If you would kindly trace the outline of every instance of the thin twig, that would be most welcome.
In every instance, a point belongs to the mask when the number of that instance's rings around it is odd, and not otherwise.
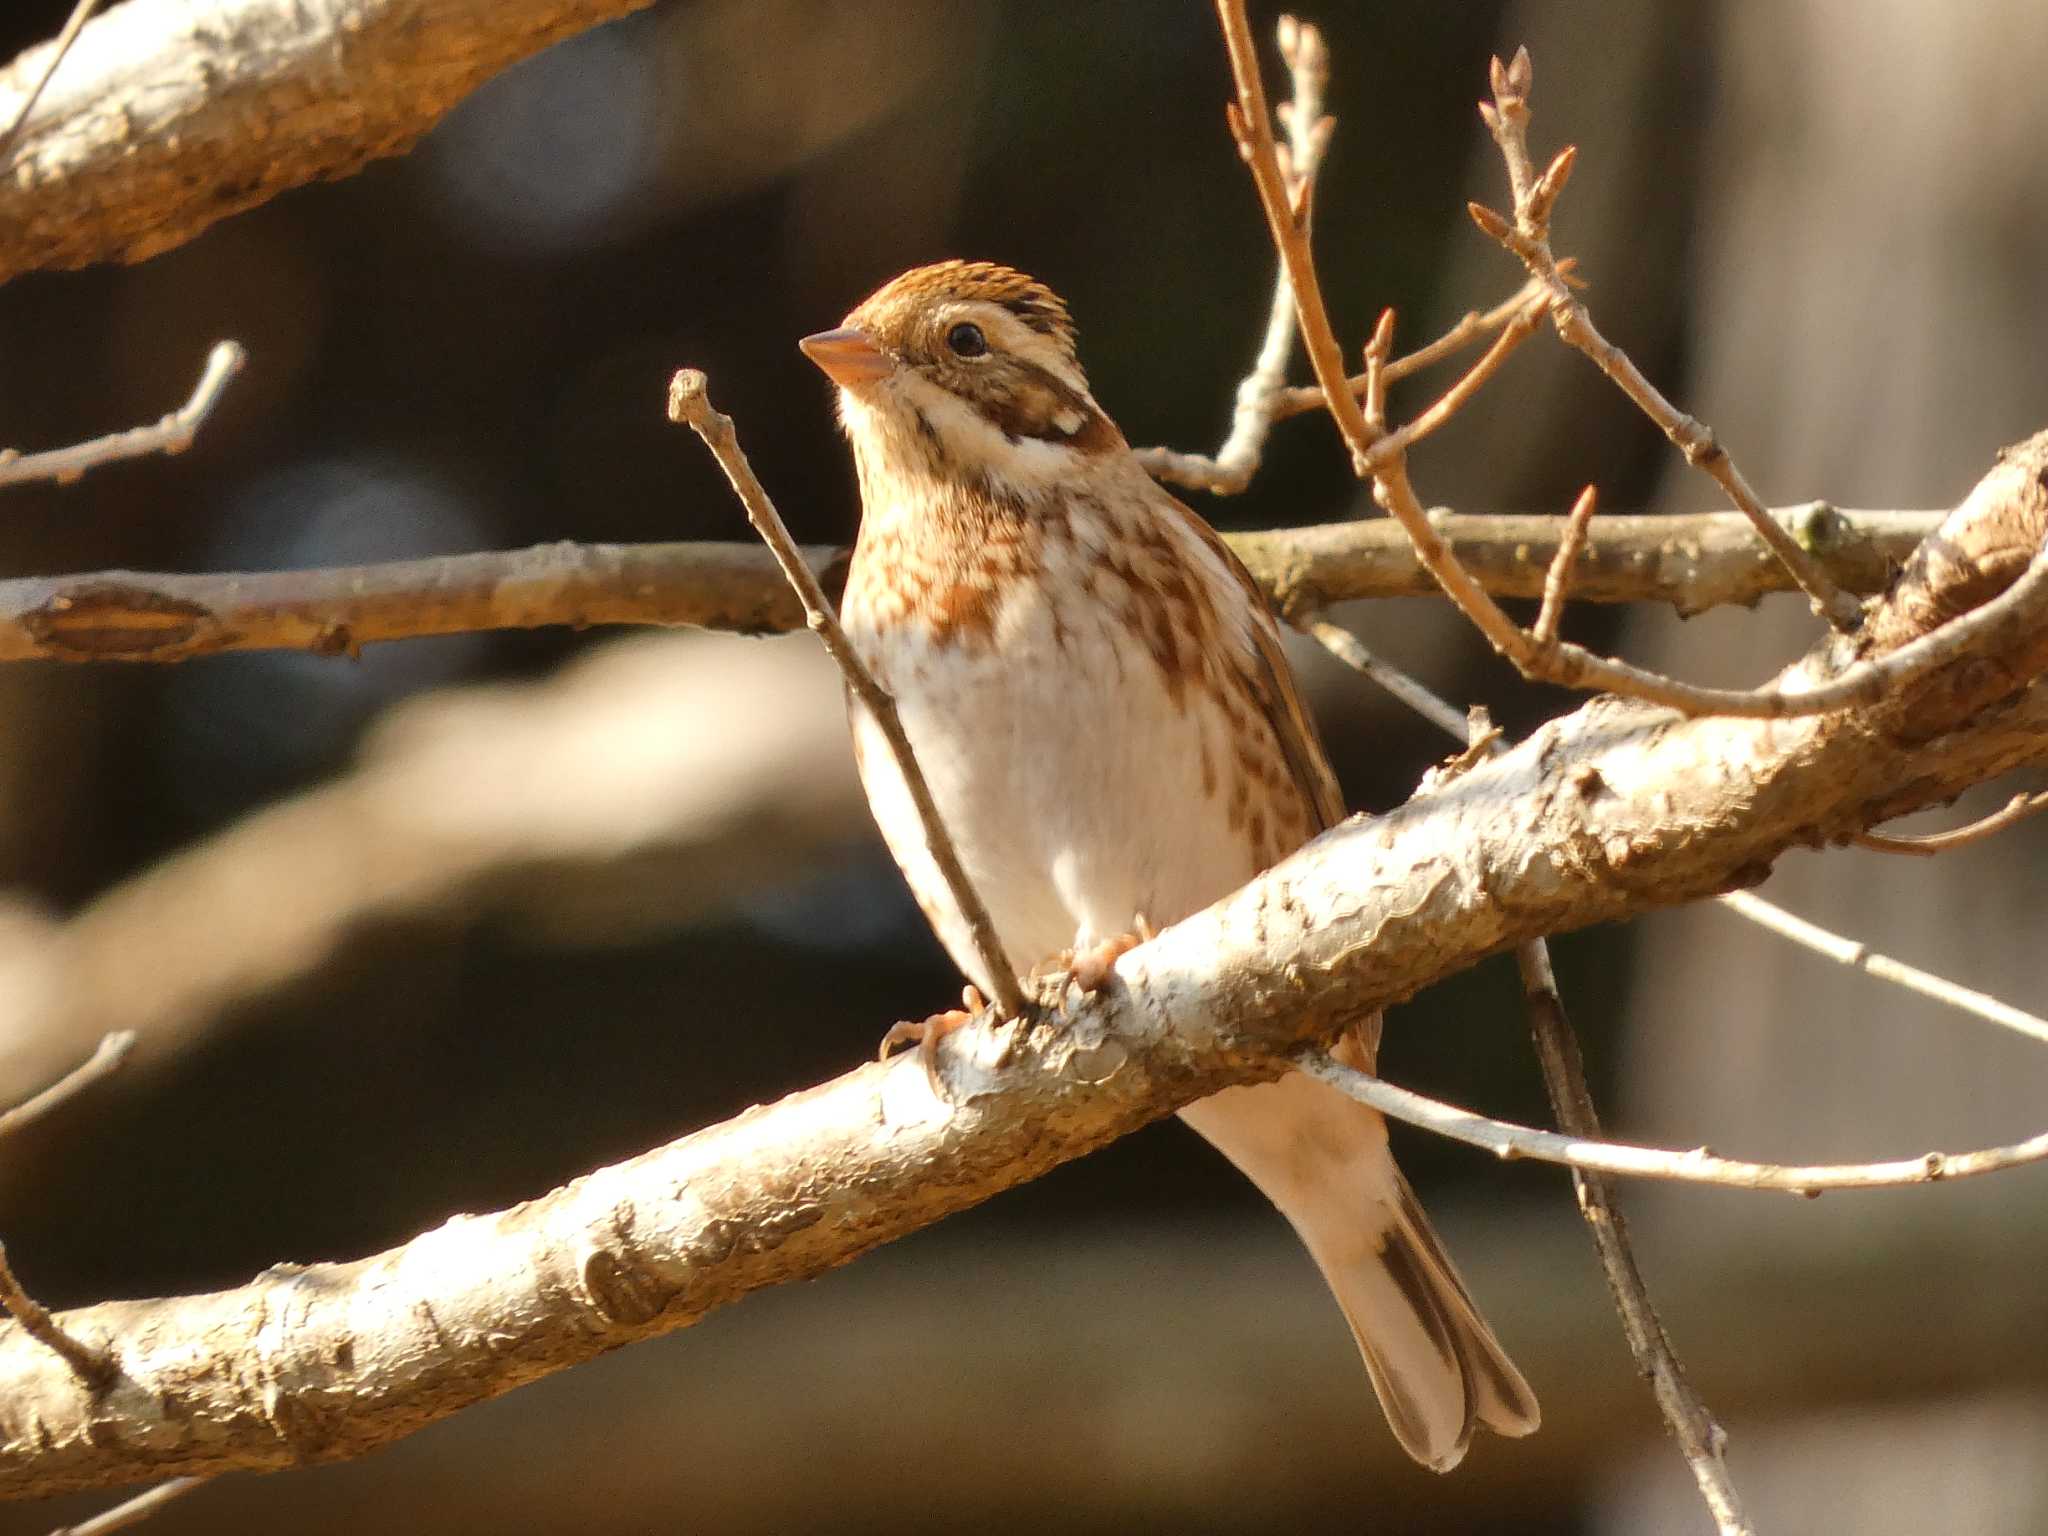
[[[0,488],[40,480],[53,480],[61,484],[73,483],[91,469],[107,463],[158,453],[177,454],[188,448],[230,381],[246,363],[246,353],[238,343],[225,339],[211,348],[200,377],[187,402],[152,425],[115,432],[72,446],[25,455],[11,449],[0,449]]]
[[[1583,547],[1587,528],[1596,510],[1597,498],[1595,487],[1588,485],[1575,503],[1546,576],[1539,615],[1531,631],[1538,643],[1548,645],[1557,642],[1564,602],[1570,586],[1573,565]]]
[[[34,84],[27,93],[12,120],[0,134],[0,159],[4,159],[62,61],[69,51],[86,23],[97,9],[100,0],[77,0],[53,45],[51,55]]]
[[[1724,1462],[1726,1435],[1689,1381],[1652,1302],[1612,1189],[1601,1174],[1574,1166],[1573,1177],[1580,1210],[1590,1230],[1633,1358],[1646,1378],[1722,1536],[1748,1536],[1749,1527]],[[1562,1002],[1545,940],[1533,939],[1517,946],[1516,955],[1532,1037],[1554,1115],[1564,1135],[1586,1142],[1600,1141],[1602,1130],[1585,1076],[1581,1052]],[[1465,717],[1415,679],[1383,662],[1349,632],[1325,620],[1315,620],[1309,630],[1327,648],[1476,753],[1506,750],[1497,733],[1480,731],[1477,713]],[[1570,561],[1563,540],[1546,589],[1545,615],[1562,599],[1550,595]],[[1591,515],[1592,495],[1589,487],[1572,514],[1580,527]]]
[[[62,1358],[87,1389],[97,1393],[109,1386],[119,1376],[120,1366],[109,1350],[86,1343],[64,1330],[45,1307],[28,1295],[13,1272],[4,1245],[0,1243],[0,1309],[12,1316],[25,1332]]]
[[[1506,162],[1515,209],[1513,224],[1480,205],[1472,205],[1476,222],[1517,257],[1548,292],[1550,314],[1560,337],[1599,366],[1666,435],[1692,465],[1713,478],[1811,598],[1815,610],[1839,630],[1852,630],[1861,620],[1861,604],[1838,587],[1769,516],[1735,463],[1707,426],[1677,408],[1651,384],[1626,354],[1597,331],[1586,306],[1560,272],[1549,242],[1550,216],[1575,162],[1576,150],[1564,149],[1540,177],[1534,174],[1526,143],[1533,69],[1525,47],[1505,67],[1497,57],[1492,64],[1493,103],[1482,105],[1482,115]]]
[[[133,1030],[120,1030],[109,1033],[102,1038],[89,1058],[50,1086],[0,1114],[0,1139],[19,1130],[117,1069],[138,1038]]]
[[[109,1536],[144,1520],[166,1505],[212,1479],[203,1477],[178,1477],[166,1481],[112,1507],[80,1524],[52,1529],[47,1536]]]
[[[705,374],[688,368],[675,373],[668,395],[669,419],[690,426],[713,453],[753,523],[804,603],[807,620],[883,733],[911,795],[935,863],[965,921],[999,1008],[1007,1018],[1023,1018],[1028,1008],[1015,972],[1004,952],[987,909],[965,871],[917,761],[894,702],[854,650],[823,591],[740,448],[732,420],[709,404]]]
[[[1952,1181],[2048,1162],[2048,1132],[2011,1144],[1956,1153],[1933,1151],[1914,1157],[1852,1164],[1783,1165],[1724,1158],[1705,1147],[1682,1151],[1583,1138],[1502,1121],[1407,1090],[1338,1063],[1318,1047],[1293,1057],[1293,1065],[1394,1119],[1489,1152],[1504,1161],[1540,1161],[1589,1172],[1652,1180],[1784,1193],[1808,1198],[1832,1191],[1902,1187]]]
[[[1914,836],[1866,832],[1853,839],[1858,846],[1887,853],[1929,857],[1977,842],[2003,831],[2048,807],[2048,791],[2018,794],[2002,809],[1964,826],[1939,833]]]
[[[1282,393],[1295,334],[1294,299],[1286,268],[1282,265],[1277,276],[1265,333],[1254,366],[1238,386],[1230,433],[1213,458],[1158,448],[1138,451],[1146,470],[1162,480],[1219,495],[1240,494],[1258,471]],[[1323,113],[1323,93],[1328,77],[1328,51],[1319,28],[1284,15],[1278,25],[1279,44],[1293,81],[1293,100],[1280,109],[1289,132],[1289,172],[1298,185],[1312,186],[1333,126]]]
[[[1719,897],[1720,904],[1777,934],[1844,965],[1918,993],[1953,1008],[2000,1025],[2039,1042],[2048,1043],[2048,1020],[2017,1008],[1983,992],[1968,988],[1873,950],[1866,945],[1820,927],[1748,891],[1734,891]]]
[[[1692,1385],[1648,1293],[1614,1189],[1605,1175],[1575,1168],[1571,1171],[1579,1207],[1591,1232],[1633,1359],[1648,1381],[1721,1536],[1749,1536],[1750,1527],[1724,1462],[1727,1435]],[[1586,1077],[1581,1049],[1563,1006],[1546,945],[1539,939],[1517,947],[1517,960],[1531,1032],[1555,1119],[1564,1134],[1583,1140],[1601,1140],[1603,1132]]]

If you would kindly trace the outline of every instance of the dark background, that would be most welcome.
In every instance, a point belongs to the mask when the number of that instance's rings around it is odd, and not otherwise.
[[[7,571],[287,568],[571,540],[744,539],[745,523],[700,445],[662,416],[668,373],[701,365],[800,540],[850,540],[857,504],[826,387],[792,345],[906,266],[952,254],[1003,260],[1043,277],[1071,301],[1095,392],[1133,441],[1213,450],[1263,323],[1274,260],[1221,119],[1228,74],[1209,9],[1186,4],[824,4],[668,3],[560,46],[487,86],[407,157],[283,197],[141,267],[22,277],[0,290],[0,442],[31,450],[154,417],[184,395],[210,342],[235,336],[253,359],[191,452],[9,493],[0,544]],[[365,916],[336,953],[282,985],[222,1001],[218,1017],[8,1147],[0,1230],[31,1288],[52,1305],[236,1284],[272,1261],[351,1257],[398,1242],[456,1211],[490,1209],[856,1063],[889,1020],[942,1006],[958,983],[871,837],[850,824],[844,849],[725,909],[553,935],[529,918],[556,900],[545,860],[484,891]],[[61,922],[161,860],[349,771],[366,728],[409,696],[490,679],[537,680],[614,637],[558,631],[401,643],[349,660],[237,655],[160,669],[21,666],[0,677],[0,877],[26,909]],[[1513,45],[1503,4],[1325,6],[1339,127],[1318,202],[1317,242],[1340,336],[1364,337],[1380,305],[1400,311],[1406,344],[1512,290],[1520,274],[1469,225],[1464,200],[1505,196],[1474,110],[1491,52]],[[1536,97],[1538,153],[1583,144],[1558,236],[1572,252],[1579,204],[1626,211],[1591,279],[1601,320],[1655,379],[1685,377],[1701,128],[1717,107],[1713,5],[1668,6],[1610,49],[1613,6],[1547,7]],[[1125,1230],[1282,1253],[1272,1213],[1196,1140],[1172,1124],[1133,1137],[874,1261],[912,1299],[934,1290],[929,1343],[943,1371],[961,1306],[1024,1307],[1037,1256],[1080,1242],[1113,1256]],[[1610,508],[1648,505],[1671,461],[1662,440],[1586,367],[1543,340],[1416,463],[1423,495],[1471,510],[1559,511],[1591,479]],[[1506,961],[1494,961],[1393,1015],[1382,1063],[1399,1080],[1522,1120],[1545,1116]],[[161,1529],[322,1529],[372,1519],[390,1467],[494,1467],[476,1432],[447,1429],[353,1469],[203,1491]],[[650,1409],[557,1383],[531,1463],[558,1468],[565,1499],[488,1505],[499,1529],[639,1528],[580,1500],[627,1462],[672,1456]],[[1543,1465],[1538,1442],[1475,1449],[1480,1485],[1430,1524],[1436,1481],[1374,1456],[1377,1506],[1401,1529],[1573,1530],[1598,1474]],[[1332,668],[1311,668],[1311,688],[1353,806],[1398,803],[1444,744]],[[1324,422],[1283,424],[1249,493],[1195,505],[1224,528],[1313,523],[1369,513]],[[1518,731],[1561,703],[1520,685],[1426,604],[1361,616],[1375,641]],[[1562,1180],[1410,1137],[1402,1155],[1428,1201],[1476,1229],[1569,1208]],[[760,1476],[840,1487],[846,1528],[955,1520],[871,1500],[850,1428],[801,1418],[759,1427],[788,1459]],[[1605,931],[1562,940],[1557,964],[1604,1097],[1616,1087],[1628,936]],[[1139,1518],[1033,1498],[1027,1476],[975,1523],[1046,1527]],[[1339,1472],[1286,1518],[1354,1530],[1360,1492]],[[669,1369],[716,1398],[710,1325],[664,1344]],[[462,1477],[439,1500],[405,1482],[414,1528],[465,1528]],[[1182,1509],[1165,1473],[1150,1517],[1257,1529],[1258,1509]],[[9,52],[55,30],[64,6],[35,0],[0,19]],[[1572,1267],[1527,1282],[1600,1302],[1589,1258],[1555,1242]],[[760,1300],[798,1336],[843,1291]],[[1164,1313],[1202,1277],[1169,1267],[1137,1281]],[[990,1267],[964,1302],[918,1268]],[[1338,1410],[1384,1440],[1361,1380]],[[819,1392],[816,1361],[786,1364],[790,1401]],[[1613,645],[1612,615],[1578,612],[1571,632]],[[1326,1305],[1289,1258],[1287,1307]],[[1072,1369],[1145,1373],[1152,1363],[1109,1353]],[[1534,1383],[1546,1400],[1573,1391],[1569,1365]],[[1331,1307],[1315,1349],[1348,1350]],[[1517,1279],[1486,1266],[1488,1309]],[[1272,1434],[1300,1432],[1279,1388]],[[1626,1374],[1618,1342],[1585,1369]],[[881,1432],[877,1468],[912,1455]],[[1646,1403],[1627,1433],[1655,1436]],[[559,900],[587,899],[587,867]]]

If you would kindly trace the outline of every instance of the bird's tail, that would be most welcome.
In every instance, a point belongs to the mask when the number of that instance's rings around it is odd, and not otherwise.
[[[1479,1313],[1410,1187],[1391,1157],[1382,1116],[1319,1081],[1294,1073],[1272,1083],[1230,1089],[1183,1109],[1182,1116],[1248,1176],[1290,1220],[1320,1268],[1350,1326],[1396,1438],[1416,1460],[1446,1472],[1462,1459],[1476,1423],[1508,1436],[1528,1435],[1541,1421],[1536,1398]]]

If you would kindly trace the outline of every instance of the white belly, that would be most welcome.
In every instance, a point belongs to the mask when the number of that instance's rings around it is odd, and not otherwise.
[[[1231,783],[1221,711],[1192,689],[1176,702],[1151,654],[1099,603],[1054,614],[1034,584],[1014,590],[988,640],[935,644],[922,625],[893,626],[884,640],[850,611],[848,631],[899,707],[911,743],[969,877],[987,905],[1010,961],[1021,973],[1057,951],[1129,932],[1140,915],[1161,927],[1207,904],[1257,873],[1253,854],[1242,832],[1232,829],[1219,785]],[[951,956],[985,990],[990,986],[926,848],[915,810],[880,731],[862,708],[854,709],[854,726],[863,782],[880,829]]]

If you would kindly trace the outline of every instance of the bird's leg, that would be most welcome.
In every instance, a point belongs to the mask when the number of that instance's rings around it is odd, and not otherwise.
[[[1048,960],[1037,974],[1052,976],[1064,975],[1068,983],[1077,987],[1084,995],[1100,991],[1107,982],[1116,961],[1131,950],[1156,937],[1156,930],[1142,913],[1134,916],[1132,930],[1084,947],[1062,951]]]
[[[900,1021],[890,1027],[880,1043],[877,1060],[886,1061],[897,1046],[913,1042],[935,1096],[946,1100],[944,1086],[938,1071],[937,1052],[939,1041],[945,1036],[967,1024],[987,1006],[977,987],[970,984],[963,989],[962,998],[963,1007],[938,1012],[920,1021]]]

